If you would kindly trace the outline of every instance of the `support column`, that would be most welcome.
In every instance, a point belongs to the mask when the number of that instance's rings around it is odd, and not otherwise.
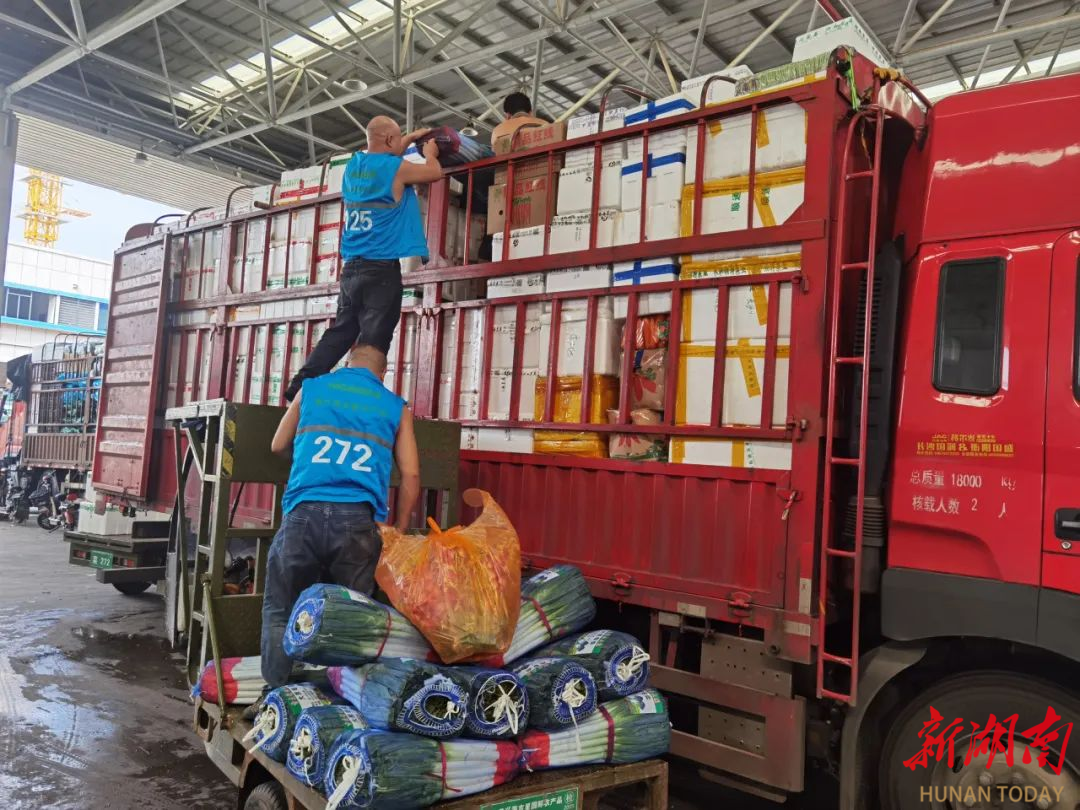
[[[12,208],[14,177],[18,128],[18,120],[14,113],[0,111],[0,314],[2,314],[5,299],[4,292],[4,282],[6,275],[6,257]]]

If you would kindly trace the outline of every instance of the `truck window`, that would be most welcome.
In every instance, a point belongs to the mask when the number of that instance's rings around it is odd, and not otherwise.
[[[1000,389],[1002,328],[1005,266],[1002,258],[983,259],[949,262],[942,268],[939,285],[937,334],[933,383],[937,391],[978,395],[992,395]]]

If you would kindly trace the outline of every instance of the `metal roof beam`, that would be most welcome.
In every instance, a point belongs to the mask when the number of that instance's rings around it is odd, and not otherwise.
[[[264,63],[264,76],[266,83],[266,96],[268,113],[270,120],[275,120],[278,114],[275,82],[273,72],[273,57],[269,34],[269,22],[264,18],[260,18],[260,32]],[[259,0],[259,7],[265,11],[267,7],[267,0]]]
[[[759,11],[753,10],[747,13],[749,17],[762,28],[768,31],[768,38],[777,44],[789,55],[793,52],[793,44],[777,33],[777,26],[773,26],[771,22]]]
[[[779,25],[783,23],[785,19],[801,6],[805,0],[793,0],[788,8],[783,12],[772,22],[756,37],[729,63],[728,67],[740,65],[746,57],[767,37],[771,35]]]
[[[33,0],[34,4],[65,34],[66,34],[71,41],[81,45],[85,38],[85,33],[81,36],[75,32],[53,11],[49,8],[43,0]]]
[[[931,15],[908,41],[903,46],[899,52],[902,55],[910,51],[913,46],[924,34],[928,32],[941,16],[954,4],[955,0],[944,0],[943,4]]]
[[[8,98],[61,69],[79,60],[85,55],[101,48],[184,2],[184,0],[145,0],[135,7],[89,32],[84,45],[71,45],[44,61],[21,78],[6,87],[5,94]]]
[[[85,42],[87,38],[87,32],[80,0],[70,0],[73,19],[75,23],[77,35],[80,42]]]
[[[1075,25],[1080,21],[1080,14],[1068,13],[1020,25],[996,32],[982,33],[958,38],[905,53],[905,61],[922,60],[972,49],[985,45],[1050,30],[1056,28]],[[1038,48],[1036,47],[1028,50],[1032,52]]]

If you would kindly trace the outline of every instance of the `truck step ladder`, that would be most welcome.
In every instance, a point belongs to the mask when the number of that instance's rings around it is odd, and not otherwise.
[[[835,245],[828,377],[829,381],[826,429],[826,465],[823,496],[822,547],[820,564],[817,675],[817,695],[854,705],[857,698],[863,546],[864,502],[866,484],[868,404],[871,374],[866,373],[870,366],[873,297],[882,161],[882,144],[886,112],[879,106],[864,106],[854,114],[850,121],[840,166],[844,179],[840,187],[837,213],[838,231]],[[851,365],[862,370],[856,456],[836,455],[838,402],[844,391],[838,380],[840,368]],[[842,564],[852,567],[850,647],[841,650],[829,648],[837,639],[828,642],[830,574]],[[859,273],[866,290],[856,324],[863,334],[861,356],[842,355],[839,335],[841,303],[848,273]],[[849,233],[846,228],[852,186],[869,180],[871,200],[865,244],[868,255],[851,260],[846,256]],[[839,544],[836,493],[837,479],[844,469],[853,470],[856,477],[856,510],[854,542],[850,549]],[[872,146],[868,151],[869,169],[850,170],[854,146],[864,143],[859,134],[872,127]],[[848,677],[831,677],[846,671]]]

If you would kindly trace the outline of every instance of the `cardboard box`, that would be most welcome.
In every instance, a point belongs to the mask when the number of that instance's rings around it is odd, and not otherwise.
[[[650,160],[648,170],[647,205],[680,200],[683,191],[686,159],[685,151],[679,150],[662,153],[650,153]],[[643,165],[642,161],[623,160],[621,164],[621,210],[632,210],[641,207],[641,185]]]
[[[531,127],[518,130],[514,139],[514,152],[524,151],[565,141],[566,122],[557,122],[543,127]],[[548,176],[548,161],[546,156],[514,164],[514,176],[515,184],[520,180]],[[500,138],[492,145],[496,155],[509,154],[512,134]],[[495,184],[506,184],[507,168],[499,167],[495,172]],[[562,155],[553,155],[551,166],[552,173],[556,173],[562,169]]]
[[[806,32],[796,38],[792,56],[792,62],[797,62],[830,53],[837,47],[848,46],[880,66],[890,66],[888,59],[865,29],[853,17],[847,17],[822,27]]]
[[[511,210],[511,229],[530,227],[544,224],[546,220],[549,197],[553,187],[557,185],[556,179],[541,176],[516,181]],[[488,212],[486,233],[491,235],[504,233],[506,217],[505,190],[507,186],[503,183],[491,186],[488,192]]]
[[[804,195],[804,166],[772,172],[761,172],[756,177],[753,227],[769,227],[785,223],[802,204]],[[746,204],[749,188],[748,178],[744,176],[720,181],[709,181],[703,188],[702,234],[741,230],[747,228],[747,213]],[[681,207],[681,234],[688,237],[692,232],[694,203],[692,186],[685,186]]]
[[[532,273],[492,278],[487,280],[487,298],[492,299],[542,293],[544,292],[545,278],[543,273]]]
[[[787,442],[717,439],[695,439],[671,437],[669,459],[671,463],[695,464],[713,466],[785,470],[791,470],[791,444]]]
[[[569,309],[561,312],[556,373],[561,376],[579,376],[584,373],[584,359],[587,335],[587,309]],[[619,370],[618,356],[619,342],[619,330],[613,318],[598,308],[594,331],[593,373],[603,375],[617,375]],[[551,341],[551,313],[545,313],[540,316],[539,351],[539,368],[546,373],[549,366],[549,348]]]
[[[582,376],[557,376],[551,421],[561,423],[581,423],[582,389]],[[594,374],[591,379],[587,422],[593,424],[601,424],[606,422],[606,414],[608,410],[617,407],[619,396],[619,383],[617,377]],[[542,376],[537,380],[535,388],[534,417],[535,421],[542,421],[546,402],[548,377]]]
[[[608,265],[593,265],[591,266],[570,268],[563,270],[551,271],[547,273],[545,291],[551,293],[581,290],[587,290],[610,287],[612,282],[612,267]]]
[[[761,418],[761,401],[765,351],[765,341],[742,339],[728,342],[725,349],[724,393],[721,420],[723,425],[758,426]],[[676,425],[707,425],[711,423],[714,358],[717,348],[711,343],[680,343],[675,421]],[[777,347],[772,426],[783,426],[787,420],[788,381],[790,345],[779,341]]]
[[[725,69],[706,75],[688,78],[680,83],[680,94],[696,106],[700,108],[702,100],[701,93],[706,82],[713,76],[726,77],[735,81],[726,81],[722,77],[710,84],[708,96],[705,100],[706,105],[721,103],[735,98],[738,80],[752,78],[753,74],[752,70],[744,65],[739,65],[733,68]]]
[[[510,245],[507,259],[512,260],[540,256],[544,254],[544,244],[545,226],[541,225],[533,227],[510,230]],[[492,253],[493,261],[502,261],[504,233],[493,234],[493,242]]]
[[[549,254],[565,253],[588,249],[591,235],[592,223],[591,215],[586,212],[553,217],[549,245]],[[614,244],[617,216],[616,209],[601,209],[597,214],[598,226],[596,241],[596,247],[609,247]]]
[[[768,275],[772,273],[797,271],[801,263],[800,245],[759,247],[753,255],[740,255],[744,251],[728,251],[684,257],[680,278],[688,280],[713,277],[750,276]],[[727,325],[727,339],[748,338],[765,339],[768,310],[768,289],[764,284],[728,287],[729,307]],[[718,295],[716,289],[695,289],[684,295],[682,300],[681,337],[682,342],[710,342],[715,340]],[[789,340],[791,333],[791,286],[786,284],[781,287],[779,310],[778,339]]]
[[[559,178],[557,204],[557,215],[591,212],[593,196],[594,174],[593,167],[589,167],[562,169]],[[609,161],[602,167],[599,200],[599,208],[619,208],[621,197],[621,174],[623,161]]]

